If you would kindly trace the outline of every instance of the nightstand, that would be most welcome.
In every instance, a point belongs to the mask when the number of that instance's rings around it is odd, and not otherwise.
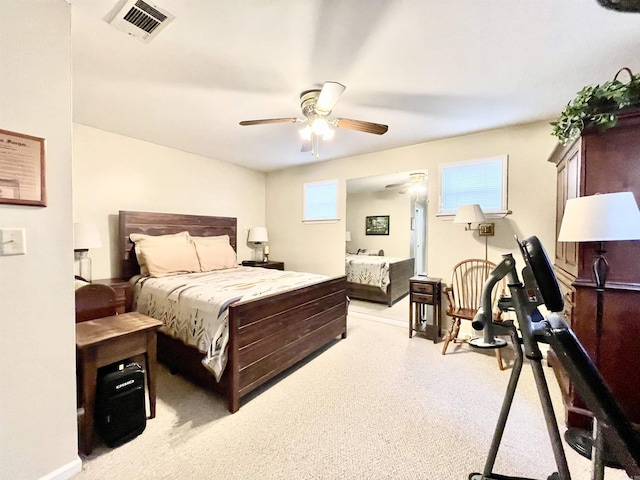
[[[247,260],[242,262],[242,266],[257,267],[265,268],[270,269],[284,270],[284,262],[272,261],[263,262],[257,261]]]
[[[92,283],[99,284],[107,285],[111,287],[116,291],[116,295],[117,311],[118,314],[125,313],[127,309],[127,292],[130,285],[129,281],[127,280],[115,278],[111,278],[107,279],[103,279],[93,280]]]
[[[441,279],[418,276],[414,276],[409,279],[410,287],[410,304],[409,337],[411,338],[414,331],[422,334],[427,338],[432,340],[435,344],[441,336],[441,315],[440,311],[441,299]]]

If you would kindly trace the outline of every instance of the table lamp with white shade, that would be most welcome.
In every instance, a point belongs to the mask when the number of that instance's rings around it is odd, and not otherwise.
[[[605,255],[604,241],[627,241],[640,239],[640,212],[632,192],[618,192],[579,197],[567,200],[558,239],[561,242],[597,242],[596,255],[593,265],[593,271],[596,289],[596,314],[594,332],[596,338],[593,361],[597,369],[600,359],[600,340],[602,333],[604,294],[609,268]],[[594,417],[591,432],[578,428],[569,428],[564,434],[569,445],[584,456],[592,460],[592,478],[604,479],[604,470],[607,453],[602,435],[600,422]]]
[[[74,223],[74,251],[76,252],[79,263],[79,276],[90,283],[92,279],[92,269],[91,260],[88,256],[88,250],[91,248],[97,248],[102,247],[100,236],[96,225],[89,223]]]
[[[598,242],[593,267],[597,296],[595,333],[597,338],[601,336],[603,309],[604,291],[609,269],[605,256],[604,241],[624,241],[640,239],[640,212],[632,192],[619,192],[614,193],[599,194],[569,199],[566,204],[558,238],[559,242]],[[596,342],[596,349],[594,361],[597,367],[599,357],[599,342]]]
[[[254,244],[254,261],[262,262],[266,260],[265,259],[263,248],[264,243],[268,242],[268,233],[266,227],[260,226],[256,226],[250,228],[247,241]]]

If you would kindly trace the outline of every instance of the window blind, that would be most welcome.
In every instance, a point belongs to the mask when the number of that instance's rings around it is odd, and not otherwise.
[[[303,221],[319,221],[338,220],[337,209],[338,208],[337,195],[338,191],[337,180],[329,180],[320,182],[304,183],[304,212]]]
[[[499,157],[440,165],[440,214],[455,214],[460,206],[471,204],[479,204],[485,213],[497,212],[506,210],[506,184],[507,156]]]

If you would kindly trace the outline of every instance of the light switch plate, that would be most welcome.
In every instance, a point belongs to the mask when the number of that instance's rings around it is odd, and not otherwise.
[[[21,228],[5,228],[0,230],[0,255],[22,255],[26,254],[26,242],[25,229]]]

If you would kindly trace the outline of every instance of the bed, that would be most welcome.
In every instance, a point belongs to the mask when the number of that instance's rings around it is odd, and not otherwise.
[[[357,299],[380,303],[385,303],[390,307],[409,293],[409,278],[414,275],[414,258],[404,259],[400,258],[366,254],[346,255],[345,262],[345,272],[347,276],[347,294],[352,299]]]
[[[157,356],[172,372],[176,372],[205,387],[221,393],[226,400],[229,411],[234,414],[240,407],[240,399],[258,387],[339,337],[346,338],[347,297],[346,292],[346,276],[331,278],[326,277],[320,282],[250,300],[240,300],[228,306],[228,341],[226,351],[226,366],[218,383],[211,371],[203,365],[203,352],[159,330],[157,343]],[[230,244],[235,251],[237,243],[237,218],[126,211],[120,211],[118,247],[122,278],[131,279],[141,272],[130,235],[135,233],[156,236],[188,231],[191,236],[204,237],[228,235]]]

